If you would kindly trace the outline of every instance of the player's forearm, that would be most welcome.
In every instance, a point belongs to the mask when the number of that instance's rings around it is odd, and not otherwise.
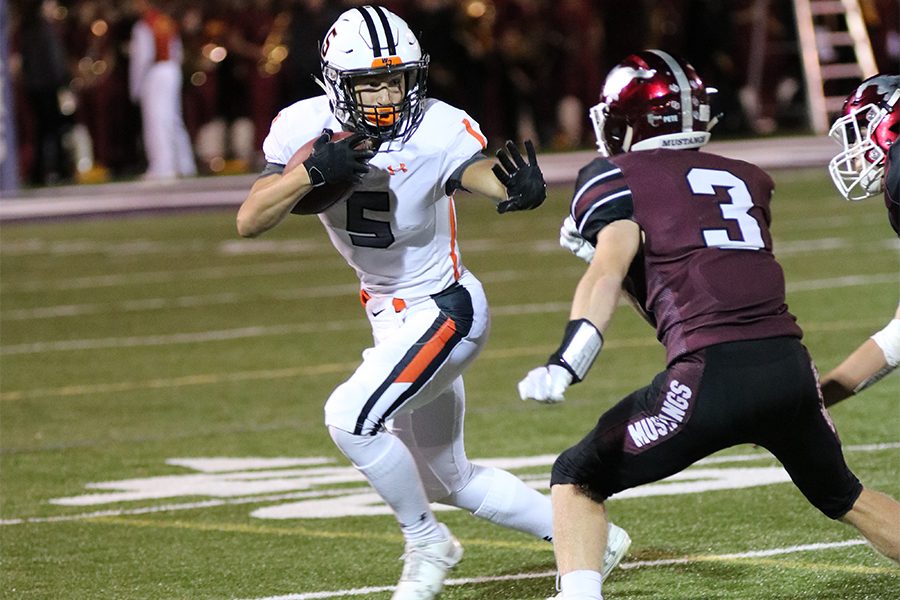
[[[601,333],[605,331],[618,304],[623,282],[627,274],[629,266],[636,256],[640,242],[640,230],[635,222],[627,220],[619,220],[608,225],[600,231],[597,237],[594,257],[578,284],[572,306],[570,316],[572,320],[584,318],[589,320]]]
[[[873,379],[887,368],[888,364],[881,349],[872,339],[868,339],[839,365],[825,375],[821,381],[821,386],[825,405],[830,406],[853,395],[868,384],[874,383]]]
[[[239,235],[243,237],[255,237],[271,229],[283,220],[299,199],[313,189],[306,168],[301,167],[283,175],[270,175],[255,182],[247,198],[239,209],[236,222]]]
[[[895,316],[883,329],[875,333],[837,367],[823,377],[821,383],[825,405],[830,406],[872,385],[895,369],[900,365],[900,305]]]
[[[613,313],[618,304],[622,281],[620,277],[604,272],[596,272],[589,268],[585,273],[577,286],[570,313],[570,320],[587,319],[603,334],[612,318]]]
[[[464,188],[470,191],[479,193],[498,201],[505,200],[507,196],[506,189],[493,173],[492,168],[495,163],[493,160],[485,159],[470,164],[463,173],[460,180]]]

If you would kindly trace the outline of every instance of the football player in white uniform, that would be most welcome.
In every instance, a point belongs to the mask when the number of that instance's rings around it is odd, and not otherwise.
[[[325,404],[325,422],[335,443],[393,510],[406,540],[404,567],[394,600],[428,600],[440,593],[446,573],[462,556],[462,547],[429,508],[430,500],[463,508],[480,518],[548,540],[552,535],[552,512],[549,499],[504,470],[470,463],[463,443],[464,391],[461,373],[486,344],[490,317],[481,283],[464,267],[457,244],[454,193],[458,188],[495,198],[499,213],[537,208],[545,199],[545,184],[529,141],[527,162],[511,141],[498,154],[500,165],[482,155],[487,145],[477,122],[463,111],[425,96],[428,59],[404,20],[378,6],[362,6],[345,11],[326,34],[321,47],[324,96],[302,100],[280,111],[263,146],[268,165],[238,212],[237,225],[240,235],[252,238],[277,225],[315,186],[353,183],[348,192],[318,214],[333,244],[359,276],[362,300],[373,330],[374,346],[363,353],[363,362],[351,377],[335,389]],[[624,531],[614,527],[607,566],[612,569],[631,543]],[[319,137],[304,165],[285,172],[284,168],[299,148]],[[356,131],[356,135],[332,142],[331,131]],[[363,136],[374,145],[365,148]]]

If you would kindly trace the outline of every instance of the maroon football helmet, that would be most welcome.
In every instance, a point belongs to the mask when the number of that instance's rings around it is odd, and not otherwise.
[[[900,75],[888,75],[880,74],[867,79],[845,100],[841,116],[834,123],[829,134],[843,149],[829,162],[829,172],[838,191],[848,200],[861,200],[881,193],[887,152],[900,136]]]
[[[709,132],[717,120],[711,116],[709,97],[716,90],[707,89],[692,66],[685,61],[660,50],[647,50],[630,55],[612,69],[606,78],[600,98],[600,103],[590,109],[590,117],[593,123],[599,150],[603,155],[608,156],[630,151],[658,148],[684,149],[701,147],[707,143],[710,136]]]

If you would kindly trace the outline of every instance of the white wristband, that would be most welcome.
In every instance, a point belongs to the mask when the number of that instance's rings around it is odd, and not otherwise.
[[[567,325],[563,341],[556,353],[550,359],[550,364],[558,364],[571,372],[575,383],[583,380],[602,348],[603,339],[598,329],[587,319],[571,320]]]
[[[888,325],[870,337],[877,344],[884,354],[887,364],[891,367],[897,367],[900,362],[900,319],[893,319]]]

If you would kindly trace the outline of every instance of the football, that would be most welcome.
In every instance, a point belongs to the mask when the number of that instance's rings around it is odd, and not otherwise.
[[[301,198],[291,210],[292,214],[316,214],[322,212],[346,196],[352,188],[352,184],[348,182],[339,184],[325,184],[313,189]],[[320,137],[316,136],[298,149],[289,160],[285,166],[284,173],[287,173],[303,163],[311,155],[315,141]],[[333,133],[330,144],[352,136],[353,132],[340,131]],[[370,144],[369,140],[362,140],[357,148],[362,147],[366,144]]]

